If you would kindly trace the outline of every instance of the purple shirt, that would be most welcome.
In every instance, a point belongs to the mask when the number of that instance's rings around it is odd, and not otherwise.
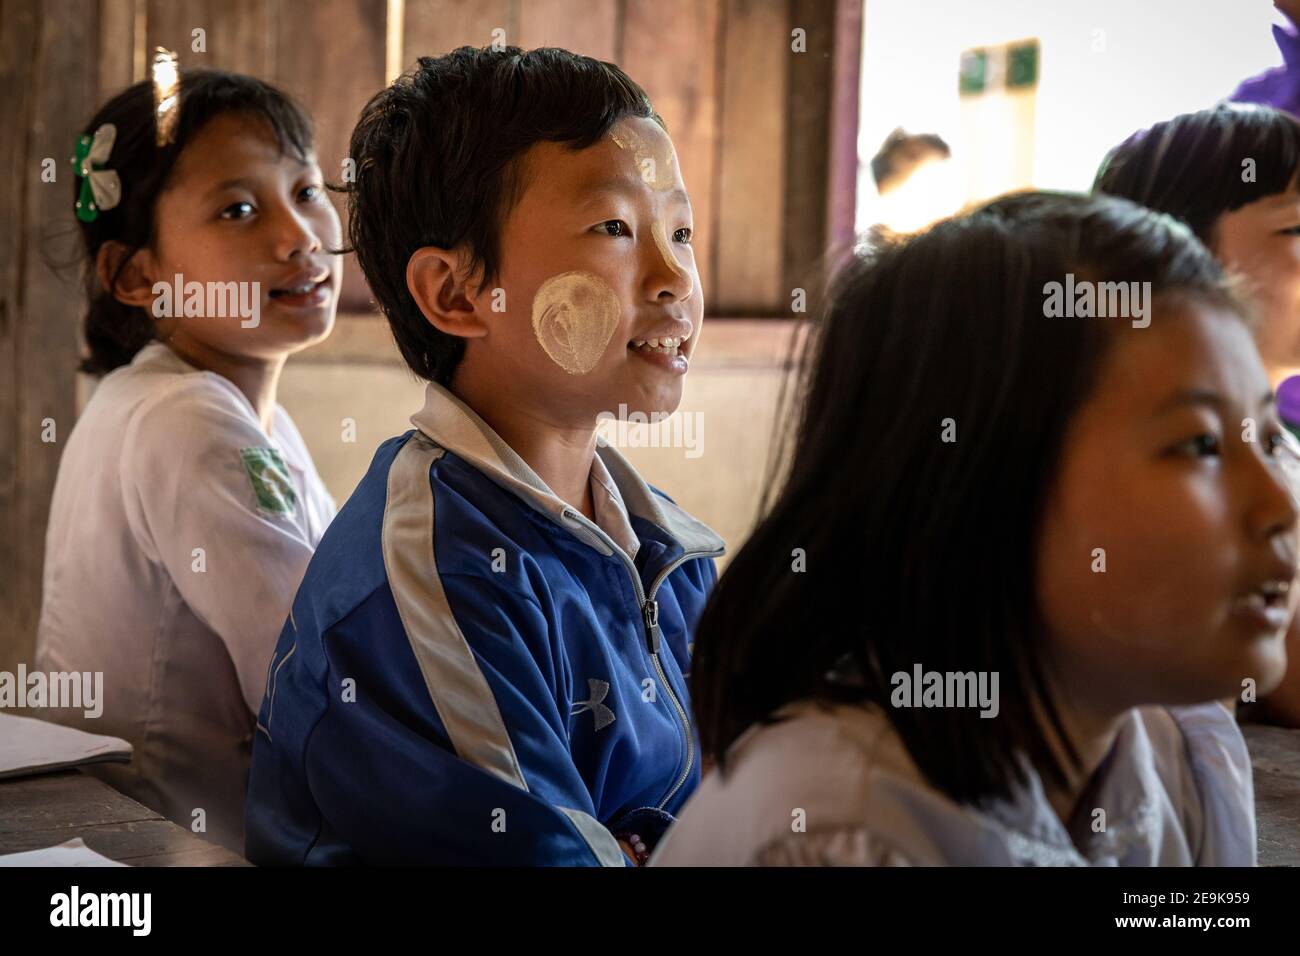
[[[1272,29],[1275,40],[1284,59],[1284,66],[1271,69],[1244,81],[1230,97],[1232,101],[1267,105],[1300,116],[1300,35],[1293,24],[1274,25]]]
[[[1276,391],[1279,418],[1294,431],[1300,428],[1300,376],[1290,376],[1279,384]]]

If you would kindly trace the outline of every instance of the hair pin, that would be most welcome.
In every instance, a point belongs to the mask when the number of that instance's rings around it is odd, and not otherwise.
[[[116,126],[106,122],[96,130],[93,136],[85,135],[79,137],[72,162],[82,183],[76,206],[76,215],[79,220],[89,223],[96,219],[100,211],[106,211],[118,205],[121,197],[121,183],[117,171],[105,168],[111,154],[116,136]]]

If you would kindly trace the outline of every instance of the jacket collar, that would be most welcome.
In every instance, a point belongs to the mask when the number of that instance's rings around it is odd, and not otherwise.
[[[409,420],[430,441],[466,460],[497,484],[607,556],[612,553],[607,536],[595,524],[557,496],[520,456],[472,409],[443,386],[427,382],[425,406]],[[725,544],[717,534],[669,500],[657,495],[616,449],[597,438],[596,452],[615,483],[629,514],[653,523],[681,545],[686,553],[722,554]]]

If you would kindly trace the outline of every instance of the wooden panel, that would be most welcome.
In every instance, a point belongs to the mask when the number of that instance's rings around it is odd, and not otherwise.
[[[464,45],[480,47],[489,45],[493,41],[492,31],[498,28],[505,30],[506,44],[512,43],[518,31],[518,6],[510,0],[407,0],[405,7],[402,70],[409,70],[419,56],[438,56]]]
[[[98,41],[99,51],[98,74],[98,100],[101,104],[133,82],[133,70],[136,0],[99,0],[99,32]]]
[[[617,62],[619,55],[618,43],[621,6],[620,0],[527,0],[519,4],[518,45],[526,49],[541,47],[558,47],[606,61]],[[507,42],[516,42],[509,35]]]
[[[32,176],[24,135],[0,136],[0,179],[6,186],[0,193],[0,221],[18,227],[0,229],[0,669],[12,672],[20,660],[31,660],[26,632],[19,640],[20,588],[24,565],[32,559],[20,545],[19,501],[24,491],[18,469],[19,422],[18,353],[17,343],[21,301],[22,201],[26,183]],[[0,85],[13,93],[0,99],[0,128],[15,131],[27,128],[40,20],[40,0],[0,0]]]
[[[151,62],[154,47],[159,46],[175,51],[183,68],[208,67],[249,74],[265,78],[274,75],[274,27],[276,19],[276,4],[271,0],[149,0],[147,10],[147,58]],[[192,31],[201,27],[205,32],[205,52],[194,52]]]
[[[658,113],[664,118],[678,154],[685,184],[691,196],[695,225],[694,247],[707,309],[713,306],[713,251],[717,225],[715,193],[718,141],[718,75],[717,48],[721,18],[721,0],[627,0],[623,19],[620,66],[647,91]]]
[[[830,136],[826,202],[828,241],[836,255],[850,251],[854,241],[856,218],[856,185],[858,165],[857,141],[862,47],[862,0],[837,0],[835,18],[835,47],[832,56],[832,84],[830,96]]]
[[[318,159],[327,182],[339,181],[352,129],[365,103],[384,86],[387,3],[383,0],[281,0],[278,15],[275,82],[306,106],[315,120]],[[354,254],[346,255],[340,309],[370,309],[370,295]],[[343,224],[345,238],[347,216],[343,197],[331,194]]]
[[[784,286],[782,241],[787,117],[785,108],[790,48],[787,4],[760,0],[726,0],[723,28],[722,123],[715,261],[715,308],[731,315],[755,315],[788,310],[789,290]]]
[[[0,452],[0,583],[0,666],[7,670],[32,657],[40,605],[46,519],[60,453],[75,418],[75,366],[78,353],[78,317],[82,308],[75,270],[60,276],[50,264],[68,261],[76,250],[69,162],[77,130],[95,106],[97,79],[97,20],[79,0],[49,0],[45,3],[5,1],[0,32],[0,81],[9,92],[0,106],[0,122],[6,130],[26,130],[27,136],[5,136],[0,151],[0,169],[5,175],[0,220],[12,226],[2,231],[0,269],[0,418],[6,431]],[[54,159],[57,181],[41,182],[42,159]],[[41,441],[42,421],[48,418],[55,422],[57,442]]]
[[[793,0],[787,38],[789,57],[789,77],[785,107],[787,122],[785,138],[786,161],[783,218],[779,239],[782,243],[784,301],[771,303],[772,307],[787,312],[791,305],[789,290],[797,287],[806,290],[808,314],[816,314],[825,277],[825,238],[828,234],[826,193],[828,184],[832,77],[832,55],[834,48],[835,0]],[[791,51],[790,33],[796,28],[803,30],[804,52]]]

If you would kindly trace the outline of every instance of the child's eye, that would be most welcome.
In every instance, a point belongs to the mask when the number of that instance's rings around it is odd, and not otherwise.
[[[1267,436],[1265,446],[1267,454],[1272,457],[1277,457],[1285,450],[1285,441],[1281,432],[1272,432]]]
[[[1193,457],[1201,457],[1218,456],[1220,449],[1218,438],[1214,434],[1205,433],[1178,444],[1173,450],[1178,453]]]
[[[252,204],[245,201],[241,201],[232,204],[221,211],[220,218],[230,220],[242,219],[252,214],[253,210]]]
[[[684,227],[677,230],[673,235],[674,241],[684,243],[690,243],[693,235],[692,229]]]
[[[313,184],[303,188],[299,194],[300,199],[311,202],[318,201],[323,197],[323,188],[318,184]]]
[[[1300,224],[1279,230],[1279,234],[1291,235],[1293,236],[1300,235]]]
[[[620,220],[610,220],[599,224],[596,228],[613,237],[629,236],[629,230],[627,224]]]

